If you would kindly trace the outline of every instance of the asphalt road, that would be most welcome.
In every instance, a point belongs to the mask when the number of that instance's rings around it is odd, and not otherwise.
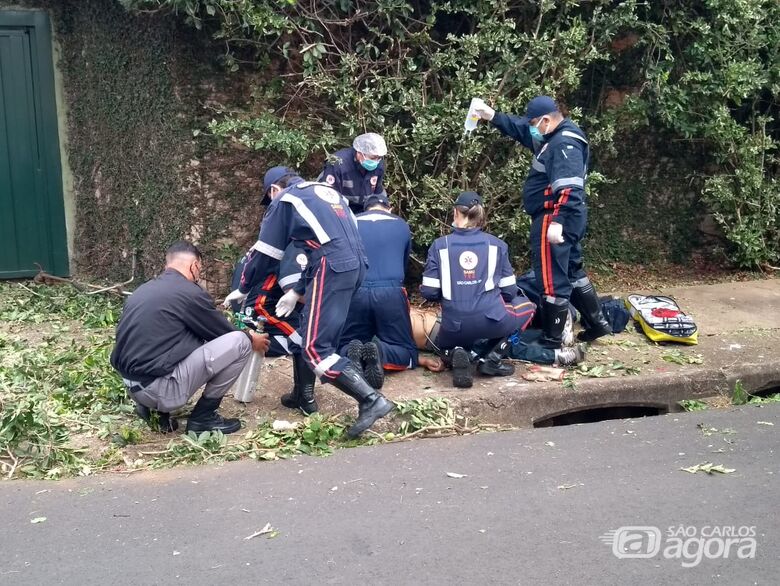
[[[780,406],[685,414],[438,440],[420,441],[341,451],[326,459],[303,457],[293,461],[260,463],[246,462],[126,476],[101,476],[57,482],[0,482],[0,584],[333,584],[777,584],[780,573],[777,491]],[[649,526],[642,537],[625,530],[618,533],[618,553],[661,550],[651,558],[619,559],[600,536],[624,526]],[[728,475],[692,474],[679,469],[707,461],[736,470]],[[755,550],[747,538],[727,546],[719,534],[754,531]],[[683,526],[684,550],[674,549],[668,530]],[[269,523],[279,534],[247,538]],[[447,472],[467,475],[455,479]]]

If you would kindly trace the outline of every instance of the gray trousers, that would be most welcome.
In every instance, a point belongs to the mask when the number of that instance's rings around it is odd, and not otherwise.
[[[142,405],[158,411],[168,413],[185,405],[201,386],[206,385],[202,395],[209,398],[222,398],[228,391],[239,376],[252,351],[251,343],[244,333],[236,331],[221,336],[201,346],[179,363],[171,374],[157,378],[142,390],[130,394],[133,399]]]

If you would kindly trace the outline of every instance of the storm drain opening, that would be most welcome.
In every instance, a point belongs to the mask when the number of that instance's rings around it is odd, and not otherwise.
[[[533,425],[537,428],[593,423],[606,420],[629,419],[662,415],[668,413],[668,409],[661,407],[631,405],[627,406],[614,406],[590,408],[555,415],[535,421]]]
[[[774,382],[769,385],[759,390],[749,392],[750,396],[757,397],[766,398],[780,393],[780,385]]]

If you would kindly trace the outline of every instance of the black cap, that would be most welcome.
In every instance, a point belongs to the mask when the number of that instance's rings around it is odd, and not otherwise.
[[[462,206],[470,209],[476,205],[482,205],[483,202],[481,197],[478,193],[471,191],[465,191],[461,192],[455,202],[455,206]]]
[[[527,109],[525,117],[529,120],[533,120],[542,116],[550,114],[554,112],[558,112],[558,107],[553,97],[541,95],[534,98],[528,103]]]
[[[365,197],[363,205],[363,209],[367,210],[371,207],[377,205],[381,205],[389,209],[391,206],[389,199],[386,192],[382,191],[381,193],[371,194]]]
[[[264,176],[263,197],[261,201],[261,205],[265,205],[271,202],[269,192],[272,186],[283,178],[290,175],[296,176],[298,175],[295,170],[285,166],[276,166],[269,169]]]

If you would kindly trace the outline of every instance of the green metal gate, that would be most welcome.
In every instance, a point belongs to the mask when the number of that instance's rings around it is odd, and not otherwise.
[[[48,15],[39,11],[0,11],[0,279],[31,276],[37,273],[36,263],[52,274],[67,275],[69,271],[53,73],[51,41]]]

